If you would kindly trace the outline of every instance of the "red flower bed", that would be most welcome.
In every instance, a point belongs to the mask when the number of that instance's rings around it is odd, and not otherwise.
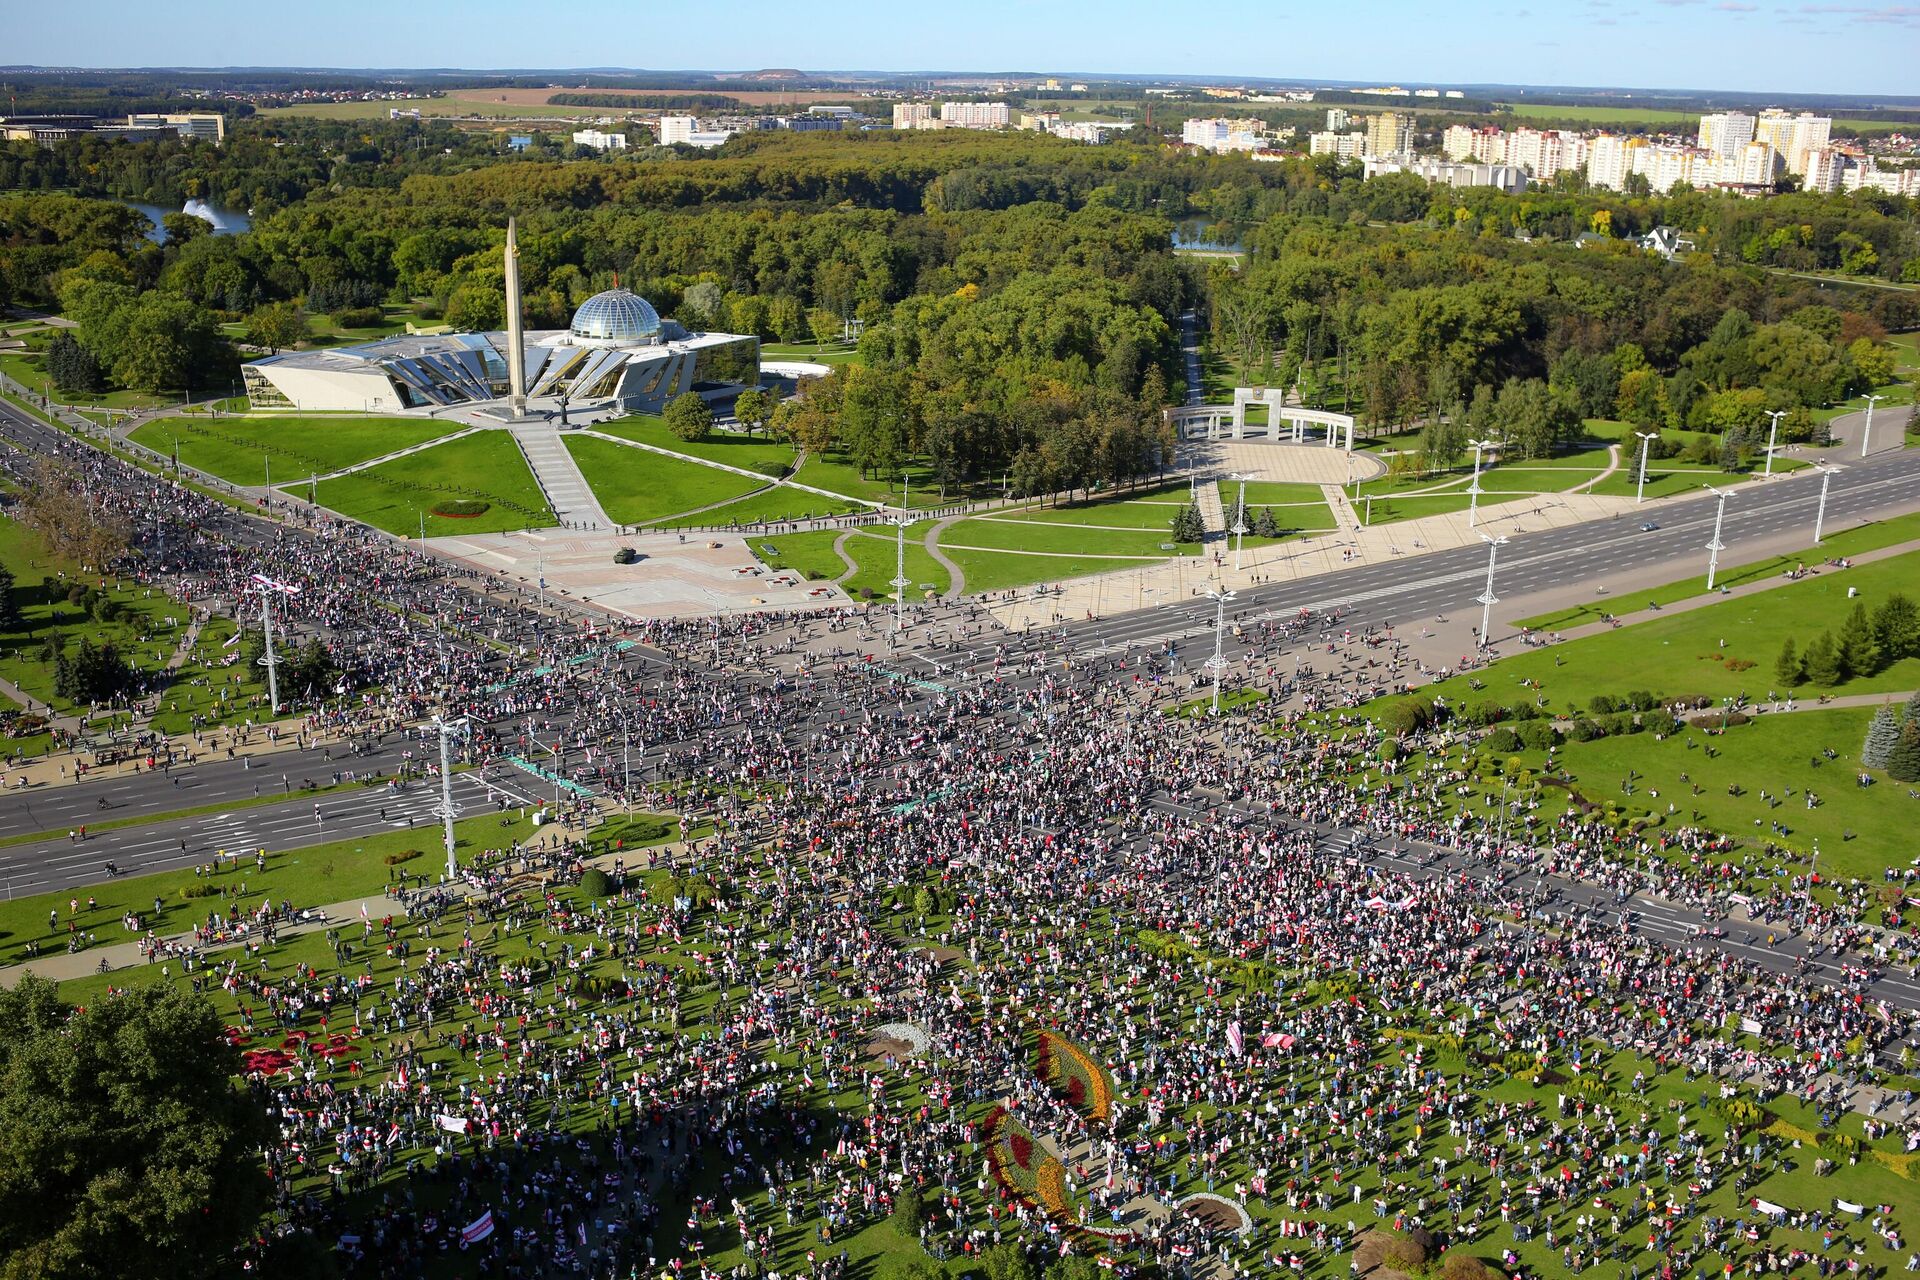
[[[1009,1146],[1015,1163],[1023,1169],[1032,1169],[1031,1159],[1033,1147],[1032,1140],[1025,1134],[1017,1131],[1009,1134]]]

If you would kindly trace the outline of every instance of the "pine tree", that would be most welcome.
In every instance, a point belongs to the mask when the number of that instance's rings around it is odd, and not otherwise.
[[[1909,717],[1901,732],[1900,739],[1890,752],[1886,767],[1889,777],[1904,782],[1920,781],[1920,719]]]
[[[1873,612],[1873,636],[1881,648],[1883,661],[1892,662],[1920,654],[1920,610],[1905,594],[1893,593]]]
[[[1792,638],[1788,636],[1776,661],[1776,678],[1782,684],[1789,687],[1798,685],[1805,677],[1803,665]]]
[[[1842,675],[1838,654],[1831,631],[1822,633],[1807,645],[1804,657],[1804,667],[1807,679],[1818,686],[1830,687],[1840,682]]]
[[[1205,537],[1204,524],[1197,505],[1190,503],[1175,517],[1172,527],[1172,537],[1175,542],[1203,542]]]
[[[1276,538],[1281,536],[1281,530],[1278,522],[1274,515],[1271,506],[1262,509],[1255,523],[1254,532],[1259,536],[1265,538]]]
[[[1898,744],[1901,734],[1901,721],[1890,705],[1883,705],[1874,715],[1870,722],[1861,754],[1862,767],[1873,769],[1885,768],[1893,750]]]
[[[1847,678],[1861,678],[1873,675],[1880,669],[1882,651],[1874,636],[1874,629],[1864,602],[1857,602],[1841,629],[1836,647],[1836,651],[1842,671]]]
[[[15,580],[11,570],[0,564],[0,631],[16,631],[21,629],[24,621],[17,602],[14,597]]]

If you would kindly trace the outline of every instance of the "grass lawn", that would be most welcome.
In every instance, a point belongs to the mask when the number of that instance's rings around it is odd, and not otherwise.
[[[404,332],[407,324],[413,317],[409,307],[382,307],[384,318],[381,323],[369,326],[342,327],[331,316],[324,314],[308,316],[310,339],[305,345],[311,347],[324,347],[353,344]]]
[[[463,430],[465,423],[408,417],[314,416],[261,416],[218,418],[175,416],[150,422],[134,430],[129,439],[170,458],[177,442],[180,462],[238,485],[259,486],[267,483],[270,469],[278,472],[276,483],[283,487]]]
[[[1905,864],[1909,833],[1920,819],[1920,802],[1906,796],[1906,787],[1875,773],[1875,786],[1857,786],[1858,755],[1873,708],[1844,708],[1763,715],[1714,736],[1692,728],[1658,742],[1647,733],[1563,743],[1554,754],[1560,767],[1579,781],[1590,800],[1615,802],[1626,813],[1661,816],[1664,826],[1701,825],[1755,843],[1771,841],[1808,854],[1816,837],[1820,841],[1822,870],[1836,876],[1879,877],[1884,866]],[[1545,752],[1518,752],[1527,767],[1542,768]],[[1553,817],[1551,799],[1542,799],[1541,816]],[[1804,797],[1810,789],[1819,802],[1809,810]],[[1829,748],[1838,754],[1832,761],[1823,756]]]
[[[1773,668],[1784,641],[1791,636],[1800,649],[1823,630],[1838,627],[1855,602],[1847,600],[1847,588],[1856,588],[1869,611],[1894,591],[1912,592],[1920,577],[1920,551],[1841,571],[1834,571],[1774,589],[1505,658],[1477,676],[1488,688],[1477,695],[1462,676],[1431,685],[1426,692],[1473,700],[1491,698],[1508,702],[1541,695],[1547,713],[1562,715],[1596,695],[1647,690],[1662,698],[1696,695],[1718,698],[1744,692],[1757,701],[1779,685]],[[1848,680],[1833,691],[1846,695],[1920,688],[1920,658],[1907,658],[1870,677]],[[1817,692],[1805,686],[1796,692],[1809,699]],[[1744,670],[1729,669],[1736,661],[1753,664]],[[1523,690],[1522,679],[1536,682]]]
[[[999,519],[1051,525],[1083,527],[1092,531],[1089,536],[1115,529],[1134,530],[1165,535],[1178,514],[1189,505],[1189,488],[1181,483],[1142,492],[1052,506],[1040,505],[1010,509],[999,509],[980,519]]]
[[[1920,537],[1920,512],[1870,523],[1825,536],[1819,548],[1784,554],[1722,570],[1716,577],[1716,585],[1736,586],[1780,575],[1804,564],[1817,565],[1829,558],[1845,558]],[[1649,603],[1666,605],[1705,594],[1703,577],[1697,574],[1646,593],[1636,593],[1628,600],[1604,599],[1552,613],[1524,619],[1512,624],[1538,630],[1561,630],[1600,620],[1603,615],[1642,609]]]
[[[794,571],[808,581],[834,581],[847,568],[832,548],[840,533],[833,529],[773,536],[751,543],[751,549],[756,558],[769,569]]]
[[[1066,555],[1022,555],[998,553],[994,551],[955,549],[942,536],[942,551],[961,568],[966,577],[966,590],[969,595],[1005,590],[1155,564],[1164,559],[1164,555],[1124,559],[1095,559]],[[1121,607],[1119,591],[1117,587],[1112,608]]]
[[[942,533],[941,546],[1085,556],[1129,556],[1162,558],[1179,553],[1162,548],[1171,540],[1171,532],[1156,529],[1133,532],[1027,520],[1020,515],[969,518],[950,526]],[[1195,545],[1187,543],[1186,550],[1192,551]]]
[[[762,362],[790,362],[805,361],[833,366],[843,364],[863,364],[856,347],[839,343],[820,344],[812,342],[786,344],[764,344],[761,349]]]
[[[556,520],[510,433],[490,429],[318,485],[318,502],[336,512],[403,536],[418,534],[423,516],[427,537],[497,532],[554,525]],[[490,504],[486,511],[468,519],[433,515],[433,505],[458,500],[480,500]]]
[[[902,499],[900,475],[885,478],[862,476],[858,467],[849,462],[819,455],[809,455],[793,477],[795,481],[865,502],[900,507]],[[913,460],[905,468],[908,481],[906,501],[909,508],[920,509],[943,505],[943,500],[926,463]]]
[[[864,588],[878,597],[892,598],[895,590],[892,581],[896,573],[896,538],[891,530],[861,529],[848,538],[846,549],[861,569],[842,586],[856,596]],[[905,553],[905,574],[908,579],[907,599],[918,601],[926,590],[944,594],[951,589],[951,575],[926,551],[924,539],[931,522],[908,526]]]
[[[795,453],[791,446],[780,442],[731,432],[713,432],[698,442],[685,442],[668,430],[662,418],[649,415],[636,415],[616,422],[594,427],[594,431],[672,451],[693,458],[722,463],[758,473],[772,479],[782,478],[791,464]]]
[[[740,498],[764,483],[725,470],[668,457],[589,436],[570,434],[562,436],[563,443],[589,482],[606,513],[618,524],[643,524]]]
[[[715,509],[660,522],[660,528],[727,527],[735,524],[744,525],[774,523],[848,513],[859,509],[855,504],[826,498],[818,494],[779,485]]]

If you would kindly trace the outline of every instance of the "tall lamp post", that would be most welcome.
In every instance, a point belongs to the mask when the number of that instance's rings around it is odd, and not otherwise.
[[[1635,432],[1636,437],[1641,441],[1638,474],[1636,489],[1636,506],[1643,501],[1649,451],[1651,441],[1658,438],[1660,433],[1656,432],[1647,433]]]
[[[1489,558],[1485,590],[1476,600],[1484,605],[1478,646],[1484,650],[1490,643],[1491,606],[1499,601],[1494,592],[1494,578],[1498,547],[1507,543],[1507,536],[1491,537],[1483,533],[1479,537],[1489,545]]]
[[[1780,419],[1785,415],[1785,411],[1767,411],[1767,415],[1771,420],[1766,462],[1763,474],[1764,478],[1770,478],[1776,448],[1777,432]]]
[[[1821,542],[1824,522],[1824,515],[1830,481],[1840,468],[1823,463],[1819,467],[1822,477],[1821,489],[1818,503],[1813,541],[1816,546]]]
[[[1245,535],[1248,531],[1246,520],[1245,488],[1248,481],[1259,473],[1233,473],[1229,478],[1238,482],[1238,493],[1235,522],[1231,531],[1236,536],[1235,559],[1236,572],[1241,571]]]
[[[260,574],[253,574],[252,580],[261,594],[263,628],[265,651],[262,661],[267,670],[271,713],[278,715],[280,708],[277,686],[277,669],[271,625],[271,598],[274,593],[289,596],[301,594],[298,587],[282,583]]]
[[[1860,456],[1864,458],[1868,453],[1870,441],[1874,407],[1877,402],[1887,397],[1877,394],[1870,394],[1864,398],[1867,400],[1866,415],[1863,431]]]
[[[1215,648],[1213,657],[1207,665],[1213,669],[1212,711],[1216,719],[1220,713],[1222,675],[1225,664],[1223,655],[1224,605],[1236,598],[1236,592],[1210,587],[1205,595],[1216,602]]]
[[[1718,489],[1710,485],[1702,485],[1717,498],[1716,515],[1713,536],[1706,548],[1710,553],[1710,559],[1706,585],[1708,591],[1713,590],[1717,573],[1717,561],[1718,553],[1725,548],[1721,537],[1726,499],[1730,496],[1730,491]]]
[[[1483,449],[1491,448],[1498,442],[1492,439],[1482,440],[1477,439],[1466,442],[1474,449],[1474,467],[1472,479],[1468,492],[1470,497],[1469,528],[1477,528],[1477,501],[1482,491],[1480,483],[1482,455]]]
[[[470,723],[464,716],[449,721],[436,716],[434,722],[439,738],[442,791],[441,816],[443,823],[443,835],[446,858],[446,875],[449,882],[455,877],[457,870],[455,851],[456,845],[454,827],[456,812],[452,793],[450,740],[455,733],[466,736]]]

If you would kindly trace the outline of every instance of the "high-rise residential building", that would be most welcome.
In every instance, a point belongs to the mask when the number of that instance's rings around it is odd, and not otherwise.
[[[1349,113],[1344,107],[1327,108],[1325,127],[1328,132],[1339,132],[1347,129],[1350,122]]]
[[[572,135],[572,140],[575,144],[599,151],[618,150],[626,150],[628,146],[628,137],[623,133],[609,133],[594,129],[575,131]]]
[[[933,105],[925,103],[895,103],[892,109],[892,127],[897,130],[933,128],[939,118]]]
[[[1583,168],[1585,163],[1586,141],[1580,135],[1565,131],[1541,131],[1523,128],[1515,131],[1505,139],[1505,163],[1523,168],[1535,178],[1548,183],[1559,172]]]
[[[1402,156],[1394,158],[1367,157],[1364,161],[1364,176],[1369,179],[1385,173],[1410,173],[1432,183],[1454,187],[1492,186],[1508,192],[1521,192],[1527,189],[1529,180],[1526,174],[1514,166],[1494,164],[1453,162],[1429,157]]]
[[[1745,145],[1737,157],[1723,158],[1719,179],[1723,183],[1737,183],[1748,186],[1770,186],[1774,182],[1778,156],[1773,145],[1765,141],[1754,141]]]
[[[1412,116],[1397,112],[1382,112],[1366,117],[1366,155],[1385,157],[1409,154],[1413,151],[1413,121]]]
[[[1645,150],[1648,145],[1645,139],[1618,135],[1602,134],[1589,140],[1585,173],[1588,181],[1593,186],[1617,191],[1625,189],[1628,176],[1635,172],[1634,163],[1636,152]]]
[[[1331,132],[1317,132],[1309,135],[1309,155],[1333,155],[1344,162],[1359,159],[1366,150],[1366,134],[1358,132],[1339,133]]]
[[[1449,159],[1458,162],[1469,160],[1473,157],[1475,129],[1463,124],[1450,125],[1442,134],[1442,150]]]
[[[1792,115],[1782,110],[1770,109],[1760,113],[1755,123],[1755,139],[1769,143],[1779,156],[1787,173],[1802,174],[1807,170],[1809,153],[1828,146],[1832,122],[1830,117],[1820,117],[1807,112]]]
[[[1000,102],[946,102],[941,104],[940,117],[943,124],[949,127],[980,129],[997,129],[1010,127],[1011,119],[1008,103]]]
[[[1842,188],[1842,180],[1852,157],[1839,147],[1823,146],[1807,153],[1802,185],[1804,190],[1825,194],[1838,193]]]
[[[1265,125],[1259,119],[1243,119],[1206,118],[1186,120],[1183,124],[1182,142],[1216,153],[1257,150],[1263,144]]]
[[[1733,110],[1701,116],[1697,141],[1700,149],[1721,156],[1738,156],[1744,146],[1755,139],[1755,120],[1753,116]]]

